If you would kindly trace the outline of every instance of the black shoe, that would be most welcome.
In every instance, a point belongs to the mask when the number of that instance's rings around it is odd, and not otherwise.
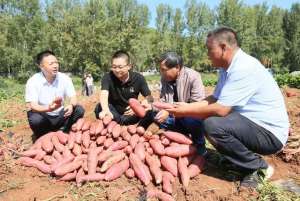
[[[246,175],[246,176],[243,177],[240,183],[241,188],[242,187],[251,188],[255,188],[257,187],[260,180],[258,173],[258,171],[255,171],[251,173]]]

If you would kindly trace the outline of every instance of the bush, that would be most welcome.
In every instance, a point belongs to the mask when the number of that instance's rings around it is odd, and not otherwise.
[[[290,87],[297,88],[299,89],[300,87],[300,75],[295,76],[288,74],[277,74],[276,76],[275,74],[275,79],[278,84],[280,87],[285,86],[285,85]]]

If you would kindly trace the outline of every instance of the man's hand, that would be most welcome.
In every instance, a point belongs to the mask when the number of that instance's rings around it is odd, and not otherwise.
[[[186,115],[186,111],[185,106],[189,105],[188,104],[188,103],[183,104],[185,105],[174,105],[174,108],[168,109],[165,110],[176,117],[185,117]]]
[[[172,104],[176,107],[187,105],[189,103],[183,102],[175,102]]]
[[[162,111],[159,111],[156,115],[154,119],[159,123],[161,123],[165,122],[169,115],[169,112],[165,110],[160,110]]]
[[[134,114],[134,113],[130,107],[131,106],[127,106],[126,108],[126,112],[125,110],[124,115],[129,116],[133,116]]]
[[[48,111],[50,112],[55,110],[61,107],[62,105],[62,98],[61,97],[57,97],[52,101],[53,102],[49,104],[48,107]]]
[[[102,119],[106,116],[110,116],[113,120],[113,114],[109,111],[111,110],[102,110],[99,114],[99,118]]]
[[[141,102],[141,104],[145,109],[147,111],[151,110],[152,108],[151,104],[145,99]]]
[[[72,114],[73,110],[73,106],[71,105],[69,105],[65,107],[64,110],[64,117],[68,117]]]

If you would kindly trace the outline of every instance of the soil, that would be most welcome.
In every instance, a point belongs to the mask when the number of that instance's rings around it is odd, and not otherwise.
[[[130,180],[123,176],[112,182],[104,182],[90,183],[86,184],[81,187],[77,187],[73,182],[60,182],[48,175],[45,175],[33,168],[22,167],[16,163],[17,154],[13,150],[21,151],[28,148],[32,143],[32,133],[27,122],[26,111],[23,103],[10,101],[0,110],[6,114],[5,118],[14,120],[21,123],[0,133],[0,200],[7,201],[49,201],[60,200],[64,201],[79,200],[107,200],[111,201],[118,200],[145,200],[145,190],[142,184],[136,179]],[[177,179],[174,185],[174,191],[173,196],[176,200],[185,201],[234,201],[256,199],[259,195],[253,191],[238,191],[239,179],[237,175],[221,167],[215,162],[219,156],[214,150],[209,150],[210,156],[205,168],[204,172],[191,180],[188,189],[184,189]],[[300,89],[282,88],[288,110],[291,126],[291,131],[289,141],[286,147],[287,152],[282,152],[276,155],[265,157],[268,162],[274,166],[276,172],[270,180],[287,179],[292,178],[300,182],[300,153],[296,151],[300,146]],[[85,116],[94,119],[93,109],[98,101],[99,94],[97,93],[90,97],[83,97],[79,94],[79,101],[84,107],[86,111]],[[206,88],[208,94],[212,93],[212,88]],[[291,91],[293,96],[287,97],[286,94]],[[154,91],[156,96],[159,94]]]

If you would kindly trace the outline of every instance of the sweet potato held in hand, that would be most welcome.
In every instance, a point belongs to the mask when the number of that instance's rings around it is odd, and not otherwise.
[[[128,102],[130,107],[132,110],[138,117],[143,118],[146,114],[145,108],[142,106],[138,100],[134,98],[130,98]]]

